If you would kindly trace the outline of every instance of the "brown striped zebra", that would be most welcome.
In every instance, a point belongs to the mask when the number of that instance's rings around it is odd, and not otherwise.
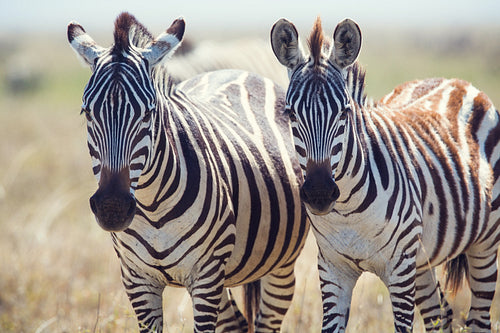
[[[257,301],[258,309],[255,316],[255,332],[278,332],[294,292],[294,263],[304,244],[309,227],[306,212],[299,195],[300,167],[294,156],[290,127],[281,111],[284,106],[284,91],[269,80],[244,71],[230,70],[210,72],[174,85],[162,62],[173,53],[183,37],[185,26],[184,19],[176,20],[166,31],[155,38],[131,14],[123,13],[115,20],[114,45],[108,48],[98,46],[78,23],[69,23],[68,40],[79,57],[90,66],[92,74],[83,94],[82,114],[87,118],[88,146],[99,188],[90,199],[91,208],[100,226],[110,232],[117,255],[121,263],[122,281],[138,320],[141,332],[161,332],[163,328],[162,294],[166,286],[186,287],[193,300],[194,332],[246,332],[248,326],[226,289],[240,285],[259,287],[254,292],[246,294],[248,301]]]
[[[500,143],[499,114],[488,97],[469,83],[460,80],[432,79],[409,82],[399,86],[379,102],[368,102],[364,93],[364,72],[356,62],[361,46],[361,33],[357,24],[348,18],[337,25],[332,40],[325,37],[318,17],[308,41],[309,55],[302,51],[295,26],[283,18],[273,26],[271,33],[272,48],[280,63],[287,67],[290,81],[287,93],[285,112],[289,115],[297,154],[305,177],[300,196],[312,214],[311,223],[319,248],[319,266],[323,303],[323,332],[344,332],[348,319],[352,290],[360,274],[365,271],[376,273],[389,289],[396,332],[407,332],[413,328],[415,305],[420,309],[427,331],[450,330],[451,310],[441,294],[433,273],[433,267],[447,262],[449,280],[458,285],[463,275],[467,278],[472,292],[471,305],[466,324],[472,332],[489,332],[491,328],[489,312],[497,280],[497,250],[500,239]]]

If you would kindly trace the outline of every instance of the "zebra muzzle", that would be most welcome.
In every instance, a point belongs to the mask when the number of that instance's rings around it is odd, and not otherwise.
[[[340,194],[339,188],[332,178],[329,172],[324,172],[321,170],[316,170],[316,172],[308,173],[304,182],[300,190],[300,197],[310,211],[316,215],[324,215],[330,213],[334,205]]]
[[[114,232],[122,231],[130,225],[135,215],[136,203],[135,198],[130,193],[127,195],[109,195],[103,194],[98,191],[89,199],[90,203],[91,209],[95,216],[98,223],[104,230]]]
[[[136,205],[136,201],[134,196],[130,192],[128,176],[128,172],[121,172],[116,174],[112,174],[103,170],[100,183],[99,188],[89,200],[91,209],[94,214],[99,225],[106,231],[116,232],[125,230],[131,223],[135,215]]]

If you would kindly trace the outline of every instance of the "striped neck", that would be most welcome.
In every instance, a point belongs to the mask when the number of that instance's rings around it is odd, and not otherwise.
[[[165,70],[153,71],[152,78],[156,92],[156,100],[157,109],[152,118],[152,144],[148,160],[143,172],[139,180],[138,189],[142,191],[140,196],[142,200],[146,205],[151,204],[155,199],[149,196],[148,193],[158,193],[162,184],[154,181],[157,177],[163,177],[163,175],[158,175],[158,169],[167,176],[178,172],[179,168],[179,157],[175,145],[174,136],[171,131],[172,115],[175,104],[171,97],[174,93],[175,86],[171,79]]]
[[[362,179],[368,177],[368,181],[362,183],[367,184],[374,183],[371,181],[370,168],[366,148],[369,141],[363,128],[368,109],[371,102],[367,101],[367,97],[365,93],[365,70],[357,61],[353,65],[347,68],[345,80],[347,90],[351,98],[352,109],[347,115],[345,122],[345,127],[340,159],[335,169],[335,181],[339,187],[340,195],[335,207],[336,210],[349,211],[359,206],[362,199],[366,197],[366,193],[371,185],[365,186],[353,192],[352,184],[356,184]]]
[[[361,203],[362,199],[366,197],[372,178],[366,148],[367,141],[362,128],[364,108],[357,105],[346,118],[344,138],[342,149],[342,154],[335,175],[335,181],[339,188],[340,196],[335,205],[335,210],[339,212],[350,212],[357,209]],[[361,188],[353,189],[353,185],[359,183],[365,184]]]

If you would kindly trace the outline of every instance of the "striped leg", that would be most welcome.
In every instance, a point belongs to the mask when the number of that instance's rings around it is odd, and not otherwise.
[[[122,280],[132,306],[137,316],[140,332],[145,333],[152,333],[150,332],[161,333],[163,330],[163,320],[162,297],[164,286],[158,286],[140,276],[133,270],[122,265]]]
[[[225,279],[225,266],[228,259],[234,248],[235,236],[234,215],[229,209],[225,213],[225,222],[220,226],[219,233],[215,238],[218,242],[213,248],[211,255],[204,260],[199,262],[199,271],[192,271],[190,276],[194,279],[186,287],[191,296],[193,309],[194,321],[194,332],[204,332],[211,333],[215,332],[218,320],[219,310],[222,309],[223,316],[227,316],[227,311],[232,311],[226,309],[226,304],[230,303],[227,291],[224,287]]]
[[[320,255],[318,258],[318,264],[323,306],[323,320],[322,333],[329,333],[337,332],[341,333],[345,331],[349,317],[352,294],[353,289],[360,275],[357,271],[351,270],[346,266],[341,267],[341,270],[326,264]]]
[[[187,287],[192,299],[194,320],[194,332],[214,332],[216,328],[219,306],[223,299],[223,294],[224,290],[223,286],[224,280],[224,270],[217,269],[214,271],[210,271],[204,274],[190,287]]]
[[[416,285],[415,281],[416,273],[415,255],[403,255],[404,257],[399,259],[390,273],[385,282],[388,288],[390,295],[393,311],[395,327],[395,333],[406,333],[412,331],[413,325],[415,306],[415,293]]]
[[[471,291],[471,306],[466,325],[473,332],[491,332],[490,309],[495,290],[497,277],[497,252],[487,254],[478,251],[477,254],[466,253],[469,265],[469,279]]]
[[[224,289],[222,296],[221,302],[219,308],[219,312],[217,322],[216,333],[236,332],[240,332],[244,333],[248,332],[248,324],[246,320],[242,314],[239,310],[235,302],[229,289]]]
[[[255,321],[255,333],[279,332],[284,317],[291,304],[295,288],[294,261],[279,270],[267,275],[260,279],[260,296],[259,309]]]
[[[433,269],[417,272],[416,279],[416,289],[415,302],[419,310],[424,322],[426,332],[451,332],[451,324],[453,313],[441,290],[439,283],[437,280]]]

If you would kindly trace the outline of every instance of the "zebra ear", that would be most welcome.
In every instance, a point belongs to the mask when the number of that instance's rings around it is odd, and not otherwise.
[[[67,30],[67,37],[70,44],[73,49],[76,53],[79,58],[85,63],[93,67],[94,60],[106,49],[96,44],[96,42],[87,34],[82,26],[75,22],[69,22]]]
[[[333,35],[334,45],[331,56],[331,60],[342,69],[352,64],[358,57],[361,47],[361,31],[358,25],[353,21],[349,19],[345,19],[337,25]]]
[[[161,62],[168,54],[168,56],[172,55],[177,48],[182,40],[184,34],[185,28],[185,22],[183,18],[179,18],[173,22],[171,26],[164,32],[157,37],[153,42],[151,46],[143,50],[142,53],[143,57],[149,62],[150,66],[153,66]]]
[[[299,44],[298,33],[296,28],[292,23],[285,19],[281,19],[273,25],[271,32],[271,43],[273,51],[280,63],[285,66],[291,71],[299,64],[304,63],[304,56]]]

